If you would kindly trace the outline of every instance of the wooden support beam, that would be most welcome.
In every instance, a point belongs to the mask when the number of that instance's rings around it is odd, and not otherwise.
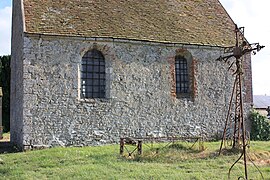
[[[124,138],[120,138],[120,155],[123,155],[124,150],[124,146],[125,142],[124,143]]]
[[[141,155],[142,153],[142,140],[138,140],[137,149],[138,149],[137,152],[138,150],[138,155]]]

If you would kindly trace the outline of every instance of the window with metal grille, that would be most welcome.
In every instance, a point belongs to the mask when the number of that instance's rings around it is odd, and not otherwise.
[[[81,81],[81,93],[84,99],[85,98],[105,98],[105,60],[103,54],[99,51],[95,49],[89,51],[83,56],[82,60]]]
[[[176,93],[178,94],[185,93],[189,93],[189,78],[188,67],[187,60],[182,56],[176,56],[175,59],[175,67],[176,85]]]

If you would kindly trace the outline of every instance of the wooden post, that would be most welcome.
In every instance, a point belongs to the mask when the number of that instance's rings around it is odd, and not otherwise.
[[[124,149],[124,138],[120,138],[120,155],[123,155]]]
[[[137,151],[138,149],[138,155],[141,155],[142,153],[142,140],[138,140]]]
[[[0,87],[0,139],[3,139],[3,133],[2,118],[2,98],[3,94],[2,91],[2,87]]]

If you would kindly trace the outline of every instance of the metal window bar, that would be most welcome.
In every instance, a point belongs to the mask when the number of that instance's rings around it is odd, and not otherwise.
[[[105,61],[104,57],[101,52],[95,49],[89,51],[83,56],[82,60],[81,81],[81,92],[83,97],[86,98],[105,98]]]
[[[187,61],[184,57],[180,56],[176,56],[175,61],[175,65],[176,83],[176,93],[188,93],[189,91],[189,81],[188,68]]]

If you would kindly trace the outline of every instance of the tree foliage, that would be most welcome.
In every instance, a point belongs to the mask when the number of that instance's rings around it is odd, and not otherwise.
[[[268,119],[264,116],[259,114],[257,111],[253,111],[250,116],[251,120],[251,140],[255,140],[268,141],[270,140],[270,123]]]
[[[2,110],[3,116],[2,121],[3,119],[4,132],[8,132],[10,129],[10,73],[11,75],[10,66],[10,62],[11,56],[9,55],[7,56],[0,56],[0,87],[2,87],[3,94],[2,101]]]

